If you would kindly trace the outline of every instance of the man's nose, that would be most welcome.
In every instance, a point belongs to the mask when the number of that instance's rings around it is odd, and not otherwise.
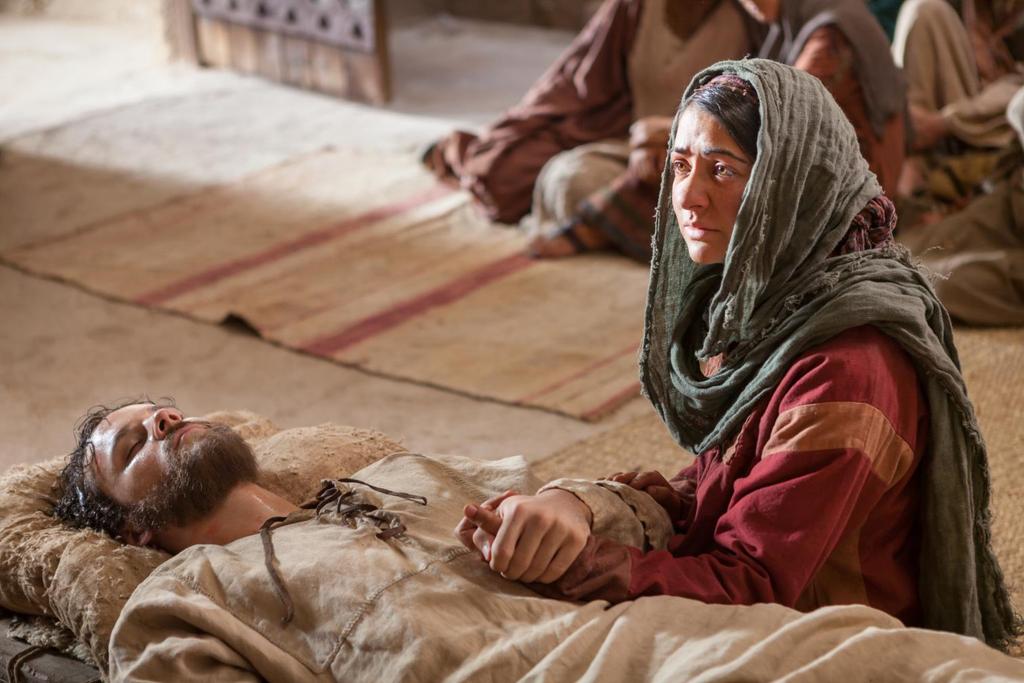
[[[153,413],[150,419],[150,430],[153,438],[160,441],[166,437],[168,433],[172,432],[176,425],[181,422],[184,418],[183,414],[175,408],[165,407],[157,410]]]

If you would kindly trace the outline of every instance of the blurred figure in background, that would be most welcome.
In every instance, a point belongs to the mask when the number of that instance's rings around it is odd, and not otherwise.
[[[1024,194],[1021,175],[1022,155],[1018,135],[1024,123],[1024,69],[1022,65],[1024,2],[989,0],[963,0],[958,10],[946,0],[907,0],[900,10],[893,46],[894,57],[907,77],[909,108],[913,128],[912,153],[900,179],[900,239],[938,276],[934,286],[953,317],[965,323],[994,325],[1024,324]]]
[[[894,193],[905,153],[904,87],[889,51],[887,37],[862,0],[741,0],[742,11],[730,0],[691,3],[678,0],[609,0],[562,58],[508,115],[478,137],[458,130],[432,147],[424,161],[438,176],[467,188],[492,220],[514,222],[529,214],[524,223],[534,236],[530,251],[540,257],[561,257],[610,246],[642,262],[648,262],[656,198],[676,98],[697,70],[719,60],[753,53],[803,69],[821,79],[855,127],[862,152],[888,194]]]
[[[506,115],[478,135],[458,130],[434,144],[423,161],[439,178],[467,189],[490,220],[509,223],[523,222],[536,237],[532,248],[540,256],[561,256],[611,245],[639,260],[647,260],[654,213],[669,126],[681,93],[697,71],[719,60],[742,57],[755,50],[758,28],[733,0],[607,0],[566,51]]]

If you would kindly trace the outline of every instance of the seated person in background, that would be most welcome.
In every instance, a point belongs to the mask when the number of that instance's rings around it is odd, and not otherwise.
[[[931,224],[914,226],[901,232],[901,240],[936,276],[934,284],[936,292],[951,315],[960,322],[978,325],[1024,325],[1024,167],[1024,88],[1020,88],[1008,106],[1007,117],[1018,138],[1003,151],[1008,164],[1005,173],[991,181],[986,191],[979,194],[964,207]]]
[[[650,225],[657,196],[660,167],[651,170],[651,158],[661,156],[666,138],[657,121],[674,113],[679,94],[697,71],[718,60],[743,57],[754,49],[753,24],[732,0],[606,0],[567,50],[528,91],[517,105],[479,135],[458,130],[434,144],[423,161],[439,178],[466,188],[489,219],[512,224],[530,214],[523,224],[537,237],[532,247],[538,255],[557,256],[610,245],[639,260],[649,260]]]
[[[905,85],[891,56],[887,36],[863,0],[743,0],[743,4],[752,17],[764,24],[768,32],[761,45],[759,56],[793,66],[818,78],[825,86],[854,128],[860,152],[886,195],[894,197],[903,164],[905,141]]]
[[[956,151],[957,147],[997,148],[1012,139],[1003,115],[1009,100],[1024,81],[1018,53],[1022,37],[1020,21],[1024,16],[1024,9],[1012,3],[1001,3],[988,0],[963,0],[960,15],[948,0],[907,0],[900,8],[892,48],[894,60],[903,71],[907,81],[909,108],[914,131],[913,146],[917,151]]]
[[[1023,33],[1019,27],[1024,8],[981,0],[962,3],[962,19],[946,0],[908,0],[901,9],[892,51],[908,80],[909,100],[916,152],[905,166],[900,188],[901,240],[936,276],[936,291],[953,317],[964,323],[988,325],[1024,325],[1024,200],[1020,170],[1023,158],[1019,133],[1024,122],[1023,92],[1024,70],[1018,61]]]
[[[1003,148],[1014,140],[1014,134],[1005,117],[1010,98],[1024,85],[1024,70],[1011,48],[1019,49],[1023,34],[1019,26],[1024,8],[981,0],[966,0],[962,4],[962,18],[947,0],[907,0],[900,9],[892,50],[895,61],[906,77],[915,155],[907,160],[900,183],[899,195],[918,199],[907,204],[917,210],[902,216],[904,224],[930,223],[965,206],[995,171]]]
[[[617,474],[610,481],[643,490],[660,504],[675,530],[665,550],[626,546],[591,532],[616,511],[614,497],[558,481],[546,486],[576,493],[577,499],[516,495],[501,499],[493,511],[477,505],[466,511],[459,534],[496,571],[512,579],[533,580],[556,562],[562,577],[546,586],[547,595],[618,602],[657,594],[730,604],[779,603],[802,610],[852,603],[869,604],[911,624],[968,634],[1002,647],[1021,632],[989,540],[986,454],[959,369],[948,317],[924,276],[892,240],[895,212],[863,158],[854,129],[819,79],[773,61],[749,60],[715,65],[696,77],[679,108],[662,187],[657,228],[641,366],[645,392],[680,445],[699,454],[697,461],[668,480],[657,472]],[[473,525],[501,526],[497,535]]]
[[[125,606],[109,644],[111,681],[314,681],[587,679],[686,680],[715,671],[721,680],[776,680],[797,672],[823,680],[847,680],[854,676],[947,679],[938,672],[971,670],[1009,677],[1024,675],[1024,665],[975,641],[937,632],[908,630],[880,611],[852,606],[803,614],[774,604],[751,607],[719,606],[666,597],[613,606],[601,600],[585,604],[546,598],[530,588],[494,573],[450,534],[468,499],[490,498],[480,509],[494,508],[511,495],[506,488],[535,491],[536,485],[521,457],[491,462],[396,453],[367,466],[352,478],[324,481],[317,498],[299,507],[251,483],[257,473],[247,444],[230,430],[188,418],[171,406],[141,403],[92,411],[78,428],[78,443],[62,475],[62,497],[55,511],[71,524],[107,529],[134,543],[148,541],[178,553],[143,580]],[[623,484],[602,481],[591,494],[613,496],[619,508],[609,527],[595,517],[594,533],[625,544],[655,548],[668,536],[669,520],[647,493]],[[539,496],[564,502],[576,495],[553,489]],[[485,523],[480,528],[494,535],[500,530]],[[586,482],[576,482],[574,491],[585,493]]]

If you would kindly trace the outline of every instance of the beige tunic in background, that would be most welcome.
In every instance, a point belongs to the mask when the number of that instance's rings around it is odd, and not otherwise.
[[[907,81],[909,103],[931,111],[940,112],[954,136],[969,145],[980,148],[1002,148],[1013,140],[1014,134],[1006,118],[1006,109],[1011,99],[1024,84],[1024,74],[1017,72],[1008,73],[985,85],[980,81],[970,41],[962,22],[953,7],[945,0],[908,0],[900,8],[892,45],[894,61],[903,69]]]
[[[927,190],[946,199],[959,195],[961,186],[971,187],[990,173],[1001,153],[1015,141],[1024,146],[1024,75],[1012,71],[983,86],[980,82],[969,38],[958,14],[945,0],[908,0],[900,9],[893,45],[894,58],[906,71],[910,103],[942,113],[953,135],[974,148],[960,157],[939,155],[921,160],[926,168],[941,166],[947,170],[930,174],[941,181],[956,175],[960,184],[930,182]],[[966,206],[955,206],[941,221],[921,226],[905,219],[900,226],[900,239],[936,277],[933,286],[945,306],[958,322],[980,325],[1024,325],[1024,175],[1018,170],[975,195]]]
[[[673,117],[685,89],[696,73],[718,61],[741,58],[753,50],[742,11],[733,0],[721,0],[690,37],[680,38],[668,27],[666,19],[666,0],[644,0],[635,38],[627,59],[627,70],[634,120],[650,116]],[[627,139],[610,139],[581,145],[554,155],[541,169],[534,187],[531,213],[523,219],[522,228],[531,234],[549,233],[569,223],[583,200],[613,183],[627,169],[630,150]]]
[[[832,607],[805,614],[776,605],[716,606],[674,597],[651,597],[611,606],[605,601],[577,604],[543,598],[523,585],[502,579],[451,536],[466,501],[478,501],[508,488],[536,489],[521,458],[492,462],[398,454],[365,468],[355,477],[388,488],[427,496],[427,507],[355,486],[358,498],[400,515],[408,529],[405,536],[382,541],[371,524],[350,528],[328,515],[279,527],[273,534],[278,569],[296,605],[293,623],[282,625],[283,608],[271,585],[258,535],[223,546],[194,546],[162,565],[133,595],[116,626],[110,649],[111,679],[119,681],[274,681],[605,680],[757,681],[762,680],[956,680],[963,671],[1024,680],[1024,665],[970,638],[901,627],[894,618],[864,606]],[[667,537],[667,518],[649,496],[620,485],[559,482],[592,506],[595,532],[641,546]]]
[[[632,94],[634,120],[649,116],[674,116],[686,87],[698,72],[719,61],[737,59],[750,54],[753,48],[743,11],[734,0],[721,0],[689,38],[680,38],[667,26],[666,11],[667,0],[645,0],[638,25],[636,38],[629,54],[627,67]]]

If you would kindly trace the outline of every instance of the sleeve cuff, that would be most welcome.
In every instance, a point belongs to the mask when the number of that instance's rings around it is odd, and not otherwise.
[[[571,493],[588,506],[592,514],[592,534],[647,551],[664,549],[672,534],[673,526],[666,511],[648,494],[617,482],[558,479],[542,487],[538,493],[551,489],[559,489]]]

